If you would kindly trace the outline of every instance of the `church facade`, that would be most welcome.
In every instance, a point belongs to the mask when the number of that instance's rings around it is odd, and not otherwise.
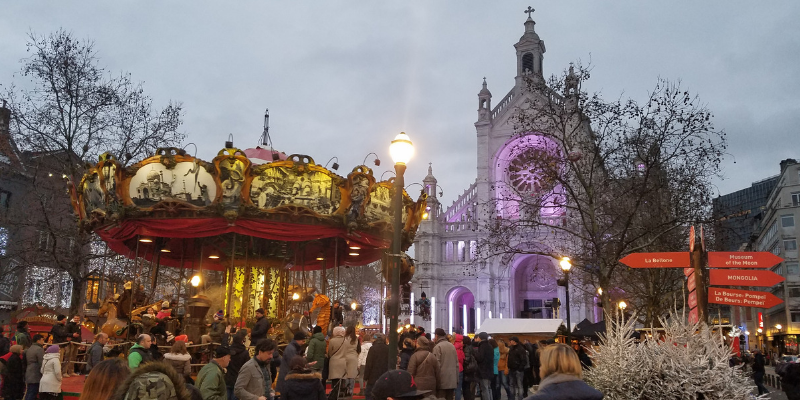
[[[440,202],[437,181],[430,166],[423,183],[428,194],[429,217],[421,223],[415,239],[416,272],[412,282],[412,295],[418,299],[423,292],[431,304],[430,321],[415,315],[414,323],[432,330],[439,327],[461,333],[480,332],[480,324],[487,318],[565,318],[566,291],[555,282],[563,276],[556,260],[542,255],[522,254],[500,257],[481,257],[478,244],[488,236],[486,225],[498,218],[519,218],[523,212],[512,204],[504,204],[509,198],[503,188],[509,185],[522,189],[537,183],[525,162],[543,147],[535,132],[520,134],[514,129],[513,118],[517,109],[530,105],[536,96],[561,96],[553,91],[542,92],[529,89],[531,80],[544,84],[543,61],[545,44],[535,31],[535,24],[530,15],[524,24],[524,33],[516,45],[516,74],[514,87],[495,105],[485,79],[478,95],[478,118],[475,124],[477,139],[477,176],[475,182],[446,209]],[[599,313],[594,299],[584,299],[571,293],[571,321],[573,326],[585,318],[597,323]],[[537,218],[548,218],[559,224],[559,218],[565,218],[563,211],[543,203]],[[546,249],[553,237],[541,236],[531,245]]]

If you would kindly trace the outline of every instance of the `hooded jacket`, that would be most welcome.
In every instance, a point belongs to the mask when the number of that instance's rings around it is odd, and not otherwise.
[[[316,363],[309,368],[320,372],[323,368],[326,355],[326,347],[325,336],[320,332],[318,332],[313,334],[308,343],[306,361],[309,363],[316,361]]]
[[[237,377],[243,365],[251,358],[248,350],[242,343],[235,340],[234,343],[230,347],[231,359],[226,370],[225,377],[226,387],[233,388],[236,382]]]
[[[334,330],[334,337],[330,339],[327,351],[329,358],[329,379],[340,379],[344,378],[348,379],[357,377],[358,373],[358,365],[357,352],[358,342],[352,343],[351,338],[344,337],[344,328],[337,326]]]
[[[436,357],[428,350],[430,347],[430,342],[425,336],[420,336],[417,340],[417,348],[410,358],[408,366],[408,372],[412,375],[417,386],[417,390],[426,390],[435,391],[439,388],[440,376],[440,366]]]
[[[465,356],[464,352],[463,343],[463,335],[459,334],[455,334],[454,346],[456,351],[458,362],[458,372],[463,372],[463,365]]]
[[[380,376],[388,370],[388,354],[389,346],[384,341],[375,341],[371,347],[367,357],[364,372],[364,379],[367,384],[367,388],[371,388]]]
[[[548,376],[541,381],[538,391],[534,395],[524,398],[526,400],[602,400],[604,395],[584,382],[579,377],[572,375],[556,373]]]
[[[48,353],[44,354],[41,369],[42,377],[40,383],[39,392],[48,393],[60,393],[62,380],[61,363],[59,359],[59,352],[54,353]]]
[[[446,337],[442,337],[437,339],[437,340],[432,353],[437,359],[440,365],[440,376],[439,389],[455,389],[458,384],[459,363],[457,351],[454,345],[449,342]]]
[[[305,371],[293,371],[287,375],[281,395],[281,399],[290,400],[325,400],[326,396],[325,387],[322,385],[320,373],[307,370]]]
[[[25,381],[24,383],[25,369],[20,354],[11,353],[6,364],[5,370],[3,374],[2,391],[2,396],[7,399],[18,399],[22,398],[25,390]]]
[[[191,400],[191,395],[185,384],[183,377],[179,374],[170,366],[162,362],[151,362],[146,364],[142,364],[139,368],[135,369],[125,381],[117,390],[112,399],[119,400],[136,400],[144,398],[155,400]]]
[[[494,375],[494,352],[492,347],[488,340],[481,340],[476,349],[475,356],[478,362],[478,373],[481,379],[492,379]]]
[[[276,385],[276,391],[283,394],[283,388],[286,377],[290,373],[289,363],[292,358],[298,355],[303,355],[303,346],[294,340],[285,347],[281,360]]]
[[[166,353],[164,356],[164,362],[172,366],[177,372],[185,377],[191,375],[191,354]]]

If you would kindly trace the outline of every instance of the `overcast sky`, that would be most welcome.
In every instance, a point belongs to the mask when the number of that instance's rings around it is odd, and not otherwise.
[[[5,1],[0,8],[0,84],[18,82],[19,60],[26,56],[27,33],[46,34],[62,28],[94,41],[102,64],[111,72],[128,71],[160,106],[171,100],[182,102],[186,111],[182,129],[199,148],[198,156],[210,161],[232,132],[237,148],[255,147],[261,134],[265,107],[270,109],[272,137],[277,150],[310,155],[321,165],[337,155],[343,176],[373,151],[383,160],[375,175],[392,168],[387,145],[400,130],[408,133],[418,149],[406,175],[406,183],[422,181],[429,161],[444,191],[446,206],[475,180],[477,94],[485,75],[496,104],[512,87],[516,71],[514,45],[523,32],[524,8],[533,5],[537,32],[546,43],[545,74],[559,73],[573,60],[591,61],[594,67],[589,89],[613,98],[622,94],[641,100],[660,77],[682,80],[684,86],[701,98],[715,114],[716,125],[729,133],[730,155],[724,163],[726,179],[716,181],[722,194],[749,186],[751,182],[779,173],[778,160],[800,157],[800,22],[800,2],[690,1],[478,1],[474,0],[444,1],[195,1]]]

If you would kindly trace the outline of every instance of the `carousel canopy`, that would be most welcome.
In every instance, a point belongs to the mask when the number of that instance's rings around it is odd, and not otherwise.
[[[393,213],[391,208],[393,179],[377,183],[371,169],[363,165],[355,168],[344,178],[316,164],[310,156],[292,154],[284,159],[255,165],[242,150],[232,148],[222,149],[210,163],[195,158],[176,148],[158,149],[155,155],[126,168],[108,153],[101,156],[99,162],[87,170],[78,186],[71,188],[73,203],[81,228],[98,234],[114,251],[132,258],[141,257],[163,265],[220,270],[236,264],[243,264],[316,270],[324,259],[330,265],[363,265],[380,259],[390,243]],[[423,191],[415,202],[403,191],[403,216],[402,249],[406,250],[411,245],[425,209],[426,197]]]

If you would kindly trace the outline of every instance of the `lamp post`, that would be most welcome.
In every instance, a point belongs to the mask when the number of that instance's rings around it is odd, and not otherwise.
[[[391,273],[391,293],[389,309],[390,326],[389,331],[388,370],[396,369],[398,346],[398,326],[400,293],[401,245],[403,199],[402,197],[404,186],[404,173],[406,169],[406,165],[414,153],[413,145],[409,137],[402,131],[391,143],[389,150],[395,166],[396,177],[394,183],[393,208],[394,216],[393,225],[392,256],[394,260]]]
[[[571,331],[570,308],[569,283],[569,272],[572,266],[571,261],[568,257],[563,257],[559,263],[561,268],[564,272],[564,280],[566,303],[567,332],[567,342],[569,346],[572,346],[571,339]]]
[[[781,324],[776,324],[775,327],[777,329],[778,333],[775,337],[775,342],[777,343],[778,355],[779,356],[780,356],[784,353],[783,348],[782,338],[781,334],[782,326]]]

